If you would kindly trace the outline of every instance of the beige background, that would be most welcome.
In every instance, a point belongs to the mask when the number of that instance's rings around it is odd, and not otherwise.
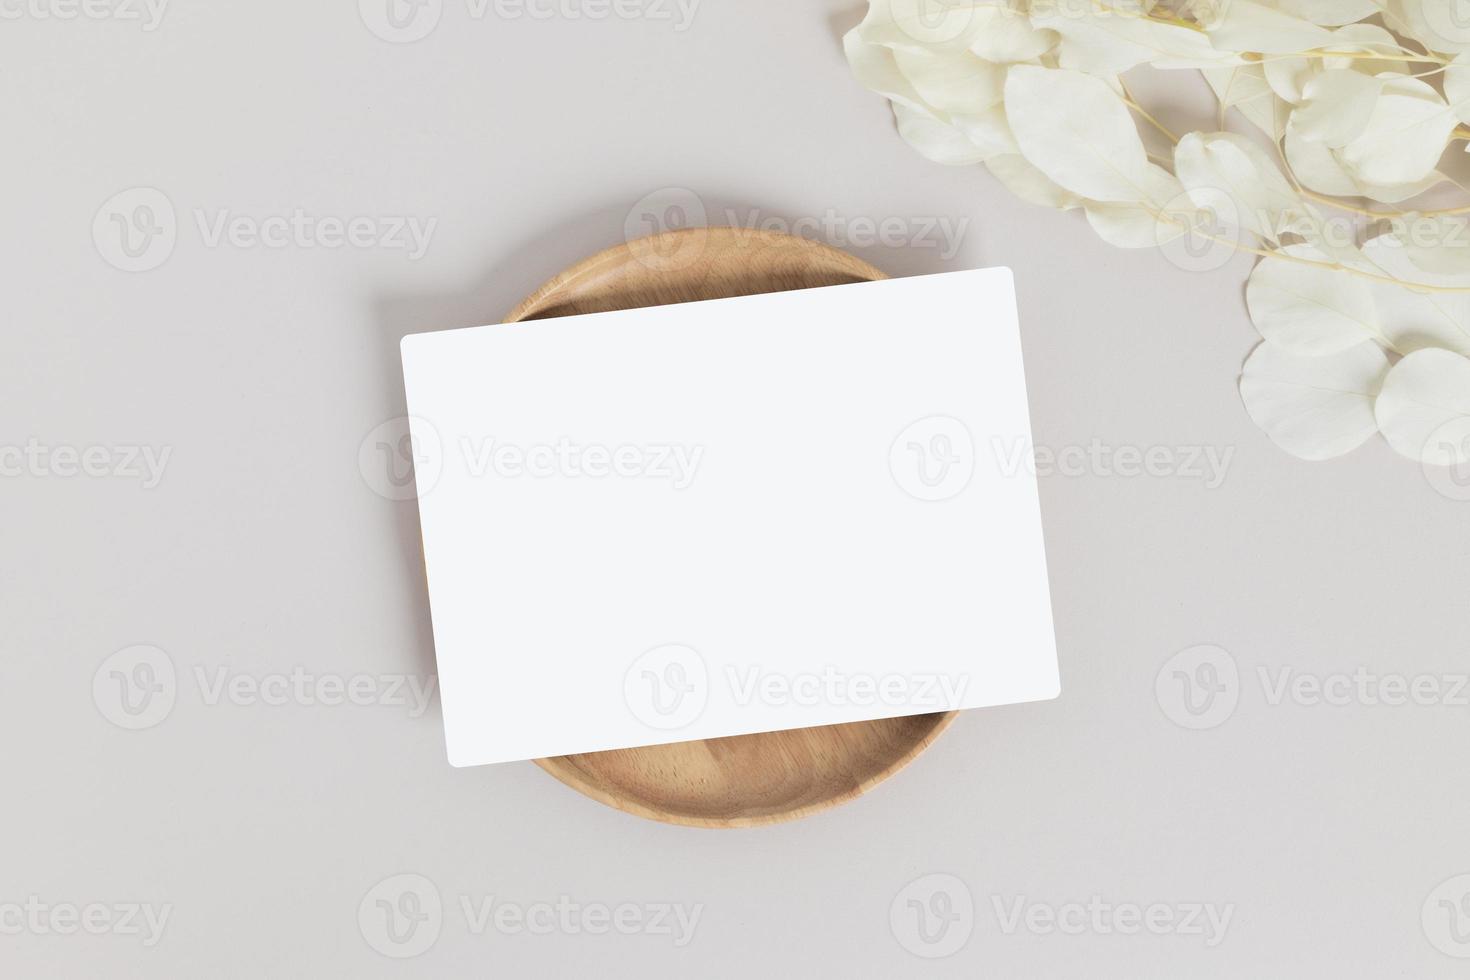
[[[172,452],[156,488],[130,476],[66,476],[64,461],[1,477],[5,683],[0,690],[6,797],[0,903],[172,905],[161,941],[28,927],[0,936],[0,971],[11,977],[432,977],[457,975],[1066,977],[1462,976],[1465,966],[1423,931],[1421,909],[1439,916],[1437,885],[1469,870],[1468,705],[1271,703],[1279,673],[1432,676],[1448,690],[1467,667],[1470,505],[1442,495],[1379,441],[1331,464],[1299,463],[1271,446],[1240,409],[1234,377],[1254,338],[1239,296],[1248,261],[1205,273],[1102,245],[1080,219],[1016,202],[980,170],[929,165],[896,138],[885,105],[849,78],[837,37],[861,15],[851,2],[703,2],[684,31],[672,4],[641,18],[485,13],[445,0],[437,28],[413,44],[380,40],[350,3],[224,0],[168,7],[154,31],[124,19],[40,19],[66,0],[34,0],[0,30],[4,295],[0,302],[0,446],[92,447],[121,467],[129,445]],[[356,462],[364,436],[403,409],[396,340],[405,332],[495,321],[552,272],[622,237],[671,186],[696,195],[710,223],[796,222],[843,246],[887,218],[903,244],[852,249],[896,276],[1004,263],[1016,271],[1037,442],[1050,448],[1191,447],[1234,453],[1218,487],[1196,477],[1051,473],[1041,483],[1064,687],[1057,702],[968,713],[914,766],[865,799],[808,821],[755,832],[707,833],[640,822],[577,796],[528,763],[454,771],[445,763],[437,704],[415,719],[404,706],[210,701],[197,678],[306,674],[344,679],[433,671],[414,505],[375,495]],[[679,949],[668,935],[474,934],[458,902],[703,904],[693,940]],[[289,214],[296,207],[316,217],[438,220],[422,258],[378,247],[209,246],[195,216]],[[1002,928],[994,908],[1089,901],[1234,906],[1224,938]],[[383,878],[423,874],[445,904],[438,941],[410,960],[380,956],[359,928],[358,905]],[[161,190],[176,211],[176,246],[156,269],[120,272],[92,237],[104,201],[137,186]],[[156,725],[130,732],[108,721],[107,658],[139,643],[161,648],[176,671],[176,704]],[[1181,727],[1166,660],[1200,643],[1228,650],[1240,674],[1205,731]],[[974,900],[946,959],[904,927],[910,880],[952,874]],[[1191,77],[1163,88],[1182,127],[1202,89]],[[930,221],[969,222],[949,258],[922,231]]]

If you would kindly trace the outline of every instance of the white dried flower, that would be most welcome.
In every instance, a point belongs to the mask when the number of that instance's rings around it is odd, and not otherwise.
[[[891,100],[901,136],[929,159],[952,165],[984,164],[1007,188],[1028,201],[1062,209],[1080,208],[1101,238],[1123,247],[1147,247],[1192,234],[1261,255],[1247,287],[1247,309],[1264,339],[1246,361],[1239,385],[1248,413],[1279,446],[1307,460],[1341,455],[1380,431],[1398,452],[1434,466],[1470,464],[1470,207],[1425,212],[1399,206],[1446,180],[1438,169],[1447,150],[1470,134],[1470,25],[1456,0],[903,0],[871,0],[867,16],[843,41],[857,79]],[[1176,135],[1133,99],[1117,76],[1139,66],[1201,71],[1219,101],[1219,117],[1197,130]],[[1224,131],[1231,108],[1252,125],[1252,135]]]

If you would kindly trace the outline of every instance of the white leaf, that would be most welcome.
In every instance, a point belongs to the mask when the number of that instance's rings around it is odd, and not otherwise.
[[[1443,348],[1470,355],[1470,293],[1416,291],[1405,286],[1369,281],[1383,336],[1394,349],[1405,354],[1424,348]],[[1389,276],[1405,284],[1443,285],[1414,264],[1407,249],[1391,234],[1368,240],[1361,249],[1371,271],[1381,276]]]
[[[1007,120],[1003,106],[996,105],[978,114],[958,114],[951,116],[950,123],[959,130],[982,155],[982,161],[1001,155],[1016,155],[1019,151]]]
[[[1302,185],[1318,193],[1336,196],[1358,196],[1362,191],[1356,179],[1341,163],[1326,144],[1319,141],[1307,139],[1300,134],[1293,122],[1288,123],[1284,138],[1284,150],[1290,168]]]
[[[1047,177],[1068,191],[1095,201],[1139,201],[1145,198],[1148,160],[1138,130],[1121,98],[1103,81],[1079,72],[1020,65],[1009,70],[1005,88],[1006,113],[1022,154]]]
[[[1007,3],[977,8],[975,14],[978,26],[970,43],[970,50],[979,57],[992,62],[1008,64],[1032,61],[1050,51],[1058,42],[1058,35],[1052,30],[1035,27],[1027,16]]]
[[[1002,102],[1006,67],[985,61],[966,51],[946,52],[909,48],[898,48],[893,51],[897,67],[921,98],[934,109],[948,113],[979,113]]]
[[[1390,445],[1399,453],[1411,459],[1443,465],[1459,465],[1470,461],[1465,433],[1470,429],[1470,360],[1446,350],[1426,349],[1406,355],[1390,371],[1375,404],[1377,423]],[[1461,438],[1447,438],[1451,432]]]
[[[1456,56],[1443,72],[1445,94],[1453,111],[1458,119],[1463,122],[1470,122],[1470,51]]]
[[[1404,76],[1390,76],[1385,73],[1382,93],[1376,101],[1368,123],[1361,133],[1338,151],[1340,161],[1359,181],[1371,184],[1404,185],[1421,180],[1432,173],[1456,124],[1456,118],[1436,91],[1421,80]]]
[[[1271,93],[1264,77],[1264,68],[1260,63],[1235,66],[1200,69],[1201,73],[1209,84],[1220,103],[1227,108],[1255,101]]]
[[[1365,57],[1372,54],[1398,55],[1401,49],[1393,36],[1379,26],[1371,24],[1351,24],[1330,32],[1328,41],[1312,46],[1313,50],[1342,53],[1323,57],[1271,56],[1261,63],[1264,76],[1271,87],[1282,98],[1293,105],[1303,100],[1303,89],[1310,80],[1324,71],[1354,69],[1373,74],[1392,62]]]
[[[1292,122],[1302,138],[1324,143],[1331,148],[1341,147],[1361,135],[1367,127],[1384,84],[1382,80],[1353,70],[1331,70],[1319,73],[1308,79],[1302,90],[1302,103],[1292,114]]]
[[[922,110],[895,101],[892,106],[898,130],[902,138],[923,156],[934,162],[949,165],[969,165],[981,162],[986,158],[986,149],[977,146],[957,127]]]
[[[1218,100],[1227,108],[1254,100],[1270,92],[1264,77],[1264,68],[1260,63],[1201,69],[1201,73],[1211,87]]]
[[[1089,223],[1103,240],[1117,247],[1128,248],[1156,247],[1180,237],[1187,226],[1179,212],[1181,203],[1185,200],[1184,189],[1178,180],[1166,170],[1154,164],[1149,164],[1145,199],[1138,203],[1106,203],[1086,202],[1084,206]]]
[[[1225,222],[1272,239],[1305,207],[1275,163],[1260,146],[1242,135],[1223,133],[1189,133],[1180,140],[1175,149],[1175,171],[1196,206],[1212,212]]]
[[[1066,210],[1078,207],[1082,203],[1078,197],[1062,188],[1043,174],[1018,153],[996,156],[986,160],[985,165],[996,178],[1012,193],[1026,201],[1043,206]]]
[[[1303,138],[1297,131],[1295,126],[1289,122],[1284,137],[1285,154],[1292,171],[1303,186],[1319,193],[1336,196],[1364,196],[1383,203],[1397,203],[1418,195],[1444,179],[1439,173],[1432,172],[1418,181],[1393,186],[1374,184],[1360,180],[1344,166],[1334,151],[1324,143]]]
[[[1302,459],[1319,460],[1337,457],[1357,447],[1377,430],[1372,404],[1389,366],[1386,356],[1376,344],[1365,342],[1326,356],[1298,356],[1267,342],[1258,345],[1244,364],[1240,381],[1240,395],[1250,417],[1280,448]]]
[[[1263,74],[1268,84],[1279,97],[1293,105],[1300,103],[1303,97],[1304,85],[1318,72],[1319,66],[1308,58],[1280,57],[1268,60],[1263,63]]]
[[[1393,221],[1395,237],[1403,243],[1403,248],[1414,265],[1424,273],[1420,281],[1443,284],[1470,286],[1470,226],[1464,217],[1450,214],[1407,212]]]
[[[1249,121],[1275,142],[1282,137],[1289,114],[1289,106],[1273,92],[1266,80],[1263,66],[1258,63],[1227,68],[1203,69],[1202,73],[1224,108],[1236,108]]]
[[[1234,51],[1249,51],[1267,54],[1293,53],[1319,48],[1331,42],[1332,33],[1326,29],[1300,17],[1248,0],[1229,0],[1224,7],[1224,16],[1208,31],[1215,48]]]
[[[1303,355],[1323,355],[1337,352],[1377,336],[1378,329],[1372,296],[1364,279],[1345,271],[1269,256],[1258,263],[1248,279],[1246,295],[1248,309],[1255,326],[1266,340],[1290,352]],[[1324,264],[1330,261],[1313,247],[1298,244],[1283,247],[1279,253]]]
[[[1377,24],[1367,23],[1351,23],[1332,31],[1332,41],[1326,46],[1326,50],[1344,52],[1344,57],[1323,59],[1323,64],[1332,69],[1354,67],[1352,55],[1378,54],[1395,55],[1402,54],[1403,48],[1390,32]],[[1357,66],[1371,74],[1381,71],[1386,63],[1380,59],[1368,59]],[[1328,0],[1334,4],[1339,0]]]
[[[851,70],[860,84],[894,102],[916,107],[923,107],[923,100],[899,69],[891,47],[874,43],[867,39],[860,25],[843,36],[844,50]]]
[[[1044,3],[1031,15],[1033,25],[1055,31],[1060,37],[1056,51],[1059,67],[1095,74],[1120,73],[1145,62],[1158,69],[1185,69],[1238,64],[1244,61],[1237,53],[1216,49],[1203,31],[1151,19],[1138,13],[1137,5],[1130,4],[1121,9],[1101,9],[1062,3]]]

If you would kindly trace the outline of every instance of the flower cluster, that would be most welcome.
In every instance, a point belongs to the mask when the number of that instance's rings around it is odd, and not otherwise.
[[[1277,445],[1304,459],[1327,459],[1352,450],[1379,431],[1396,451],[1432,466],[1464,466],[1470,456],[1470,206],[1427,210],[1413,200],[1459,187],[1443,170],[1470,127],[1470,5],[1448,0],[872,0],[867,15],[843,40],[850,65],[861,83],[890,99],[901,136],[931,161],[953,165],[983,164],[1009,190],[1032,203],[1080,211],[1104,241],[1132,248],[1201,241],[1261,256],[1245,289],[1250,316],[1264,338],[1242,368],[1239,389],[1248,412]],[[1219,102],[1216,117],[1196,130],[1177,135],[1134,99],[1123,73],[1144,68],[1200,71]]]

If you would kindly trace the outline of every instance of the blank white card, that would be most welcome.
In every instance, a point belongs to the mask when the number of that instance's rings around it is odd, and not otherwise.
[[[451,764],[462,766],[1052,698],[1059,684],[1014,294],[1009,270],[988,269],[407,336],[402,351],[447,747]]]

